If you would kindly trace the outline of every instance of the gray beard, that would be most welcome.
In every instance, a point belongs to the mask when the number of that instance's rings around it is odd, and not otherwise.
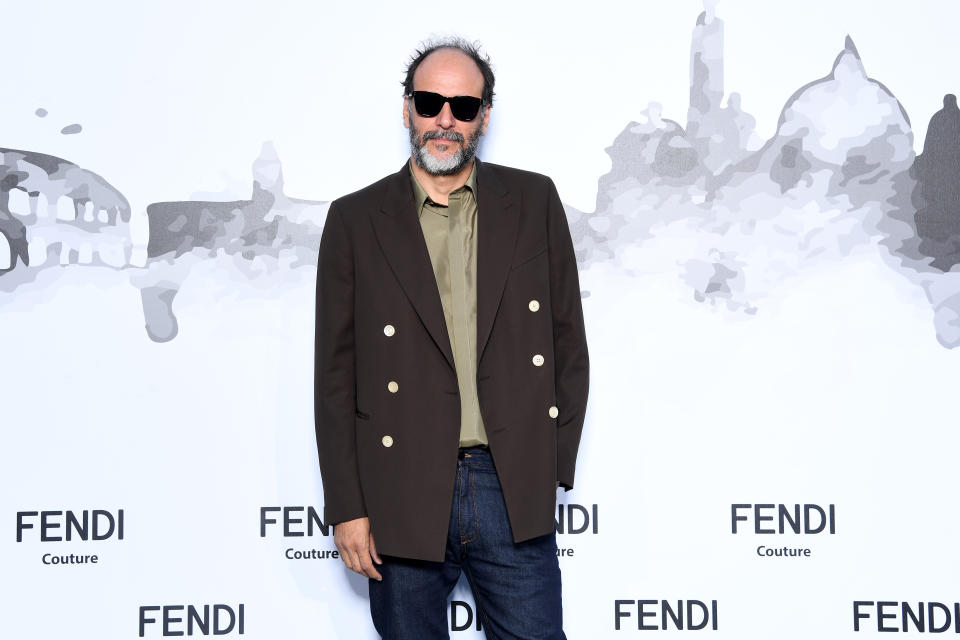
[[[412,155],[417,165],[431,175],[440,176],[445,176],[457,174],[467,166],[474,158],[480,141],[482,126],[481,122],[471,134],[466,146],[444,159],[438,159],[429,152],[426,144],[429,139],[445,139],[452,143],[464,143],[464,136],[456,132],[429,131],[422,134],[411,124],[409,133]]]

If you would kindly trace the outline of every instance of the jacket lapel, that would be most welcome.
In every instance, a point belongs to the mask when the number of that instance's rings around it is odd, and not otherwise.
[[[495,168],[483,164],[477,159],[478,214],[477,299],[477,363],[481,359],[497,313],[510,267],[517,235],[519,217],[512,198],[507,188],[499,179]]]
[[[454,368],[452,352],[436,280],[419,220],[411,186],[408,165],[404,164],[400,171],[389,178],[380,211],[371,216],[377,240],[405,294],[437,346],[444,355],[450,366]]]

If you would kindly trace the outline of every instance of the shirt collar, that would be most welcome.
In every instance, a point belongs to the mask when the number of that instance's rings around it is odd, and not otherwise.
[[[418,217],[422,216],[424,205],[428,203],[434,203],[419,182],[413,172],[408,166],[409,172],[416,202]],[[454,191],[454,193],[464,188],[469,189],[476,197],[477,188],[476,184],[477,180],[476,176],[477,162],[474,160],[470,174],[465,184],[461,187]]]

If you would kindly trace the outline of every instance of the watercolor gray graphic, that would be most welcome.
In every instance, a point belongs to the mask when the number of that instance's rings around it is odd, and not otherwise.
[[[878,253],[888,267],[920,288],[933,308],[937,340],[948,349],[960,345],[960,238],[960,114],[955,96],[946,94],[943,109],[932,116],[921,155],[914,156],[912,127],[905,108],[882,83],[870,77],[852,39],[847,37],[827,74],[800,87],[784,104],[774,136],[763,141],[737,93],[724,93],[723,23],[708,1],[693,28],[690,61],[690,98],[685,124],[666,118],[660,105],[652,102],[608,147],[612,169],[599,180],[595,211],[588,213],[566,206],[581,269],[604,263],[630,274],[656,274],[680,280],[689,290],[689,303],[748,317],[762,312],[765,300],[802,273],[868,250]],[[284,192],[281,162],[269,141],[254,162],[250,199],[229,201],[192,200],[150,203],[145,210],[150,242],[140,251],[130,240],[131,209],[124,196],[101,177],[66,160],[30,151],[0,150],[0,304],[43,269],[99,265],[130,272],[130,282],[139,289],[147,334],[155,342],[171,341],[180,330],[174,308],[178,289],[197,266],[212,261],[230,270],[228,280],[295,282],[288,274],[315,268],[320,236],[329,202],[290,198]],[[63,128],[63,134],[80,133],[80,125]]]
[[[53,263],[62,265],[79,264],[98,264],[119,267],[129,264],[131,244],[126,226],[131,220],[131,208],[125,197],[102,177],[61,158],[32,151],[0,148],[0,243],[6,241],[7,247],[0,247],[0,275],[7,274],[19,264],[38,270]],[[0,290],[9,290],[4,281],[0,281]]]

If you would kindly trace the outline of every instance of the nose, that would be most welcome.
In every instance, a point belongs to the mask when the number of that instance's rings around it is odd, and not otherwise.
[[[454,127],[456,121],[452,114],[452,111],[449,103],[445,101],[440,112],[437,116],[437,125],[444,129],[449,129]]]

